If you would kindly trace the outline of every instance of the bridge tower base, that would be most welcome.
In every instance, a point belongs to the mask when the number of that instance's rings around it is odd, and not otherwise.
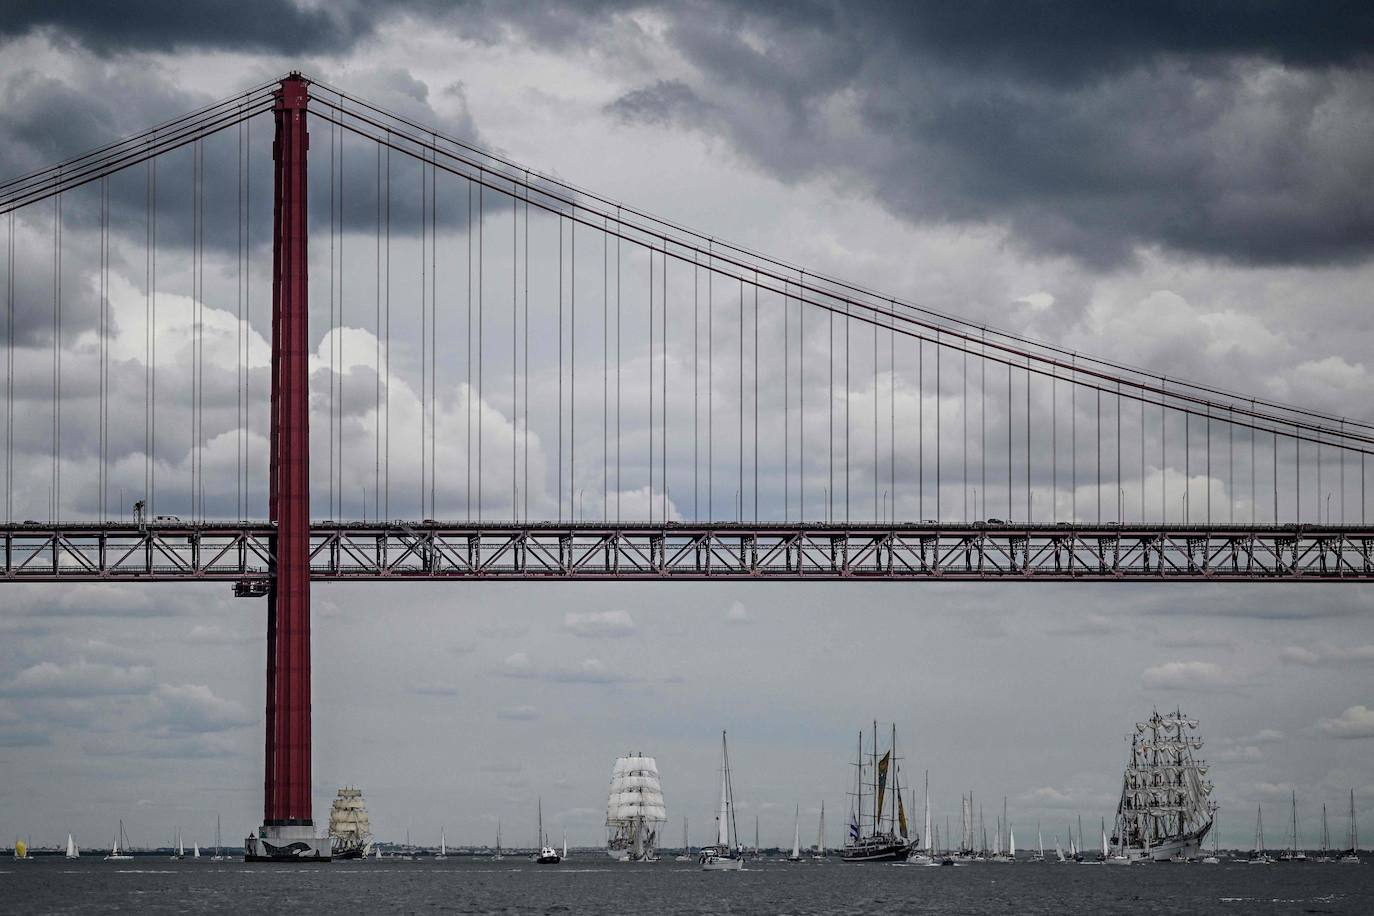
[[[274,159],[275,176],[270,475],[269,516],[275,527],[270,537],[274,573],[268,590],[263,826],[245,840],[245,861],[330,861],[330,838],[317,835],[312,812],[309,508],[307,172],[308,134],[306,124],[308,82],[294,72],[282,81],[276,93]]]

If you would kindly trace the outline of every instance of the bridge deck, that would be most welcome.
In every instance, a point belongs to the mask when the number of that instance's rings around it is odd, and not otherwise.
[[[314,522],[310,534],[310,577],[317,581],[450,580],[726,580],[1276,581],[1374,582],[1374,526],[1175,526],[932,524],[623,524],[396,522],[386,524]],[[271,524],[259,522],[196,524],[24,524],[0,526],[4,581],[225,581],[238,583],[241,593],[257,594],[272,576]]]

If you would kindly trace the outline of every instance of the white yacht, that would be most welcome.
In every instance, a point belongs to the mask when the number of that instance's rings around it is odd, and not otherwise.
[[[717,843],[702,847],[699,854],[699,861],[701,869],[722,871],[741,870],[744,864],[743,850],[738,840],[726,734],[722,731],[722,757],[720,802],[717,817]]]

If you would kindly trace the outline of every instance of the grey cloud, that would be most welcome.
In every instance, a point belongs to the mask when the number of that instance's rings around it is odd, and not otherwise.
[[[102,54],[190,47],[281,53],[340,51],[367,36],[376,22],[366,4],[347,2],[320,5],[295,3],[288,0],[212,0],[194,5],[165,0],[136,4],[54,4],[33,0],[12,0],[0,25],[0,35],[15,36],[47,29]]]
[[[709,108],[693,89],[681,81],[675,80],[659,80],[654,84],[631,91],[617,98],[606,106],[607,112],[621,121],[632,123],[657,124],[679,123],[702,117],[708,112]]]
[[[1060,4],[1008,15],[984,5],[912,4],[857,13],[828,4],[812,4],[809,16],[764,9],[745,13],[720,3],[674,16],[667,40],[698,68],[692,84],[656,82],[621,96],[607,108],[620,117],[655,123],[671,118],[684,127],[724,136],[762,168],[786,178],[837,177],[868,190],[892,212],[915,223],[987,223],[1008,227],[1016,244],[1035,254],[1067,255],[1097,266],[1115,265],[1150,246],[1251,264],[1323,263],[1364,260],[1374,249],[1374,209],[1368,189],[1374,176],[1374,127],[1360,114],[1369,107],[1368,57],[1360,47],[1372,26],[1367,11],[1291,9],[1239,4],[1206,18],[1181,5],[1136,12],[1123,5]],[[710,108],[689,101],[710,98]]]
[[[151,693],[149,699],[150,709],[144,728],[155,736],[173,738],[191,737],[224,731],[253,724],[256,720],[250,717],[239,703],[217,696],[207,685],[185,684],[159,684]]]
[[[631,680],[628,676],[612,670],[600,659],[587,658],[576,664],[535,664],[525,652],[516,652],[507,657],[500,665],[499,673],[510,678],[538,680],[556,683],[613,684]]]
[[[1374,738],[1374,710],[1362,705],[1348,707],[1340,716],[1321,719],[1317,724],[1318,731],[1329,736],[1344,739],[1361,739]]]
[[[127,667],[89,662],[82,659],[70,664],[61,664],[47,660],[23,669],[0,688],[0,694],[13,697],[87,697],[146,693],[153,685],[153,673],[151,668],[139,665]]]
[[[1340,646],[1325,645],[1316,647],[1288,646],[1281,650],[1280,657],[1285,661],[1310,666],[1366,665],[1374,661],[1374,645]]]
[[[598,612],[566,612],[564,616],[564,629],[577,636],[614,638],[630,636],[637,632],[637,627],[631,615],[626,610],[611,610]]]

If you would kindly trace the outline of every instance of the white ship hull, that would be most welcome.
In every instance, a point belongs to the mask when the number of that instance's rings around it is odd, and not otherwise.
[[[1210,828],[1210,823],[1207,827],[1191,834],[1162,839],[1158,844],[1151,845],[1149,849],[1128,847],[1125,851],[1126,858],[1133,863],[1149,861],[1158,862],[1168,862],[1176,856],[1185,859],[1200,859],[1203,840]]]
[[[701,870],[742,870],[744,865],[744,859],[739,857],[726,857],[714,855],[702,855],[700,862]]]

